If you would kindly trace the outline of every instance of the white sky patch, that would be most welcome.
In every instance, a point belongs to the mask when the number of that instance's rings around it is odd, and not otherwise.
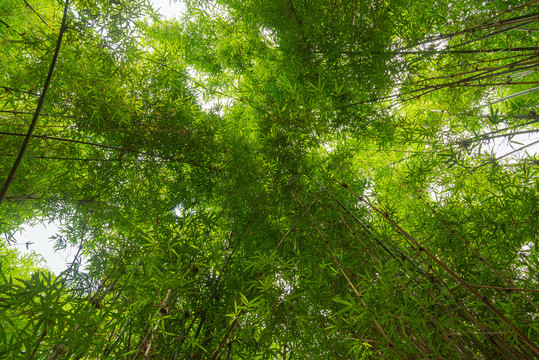
[[[152,7],[166,19],[176,19],[180,18],[182,14],[186,12],[186,6],[183,1],[161,0],[151,0]]]
[[[13,245],[23,254],[35,253],[42,256],[44,263],[43,265],[48,268],[57,275],[66,269],[69,264],[73,261],[78,249],[74,247],[69,246],[65,249],[57,252],[54,249],[55,241],[50,238],[60,231],[58,225],[54,223],[48,224],[42,224],[32,225],[28,224],[24,225],[22,230],[15,235],[17,243]]]
[[[260,30],[263,37],[264,42],[271,48],[275,48],[277,45],[277,40],[276,38],[270,29],[265,28],[261,27],[261,30]]]
[[[521,158],[527,154],[531,156],[539,154],[539,143],[535,143],[539,141],[539,129],[537,133],[515,135],[509,140],[505,137],[497,138],[490,141],[487,146],[489,151],[492,151],[498,158],[507,155],[508,159],[513,159]],[[522,150],[515,152],[514,151],[521,148],[524,148]],[[513,152],[514,154],[508,155]]]

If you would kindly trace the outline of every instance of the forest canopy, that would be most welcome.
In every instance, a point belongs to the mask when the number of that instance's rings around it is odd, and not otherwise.
[[[175,19],[163,19],[146,0],[4,0],[0,5],[0,184],[4,187],[0,196],[0,357],[7,359],[427,359],[539,359],[539,158],[532,147],[539,142],[539,2],[512,0],[369,0],[185,0],[186,11]],[[76,246],[76,258],[67,270],[57,276],[12,249],[16,233],[27,222],[61,223],[55,247]],[[504,144],[506,151],[493,150],[493,143]]]

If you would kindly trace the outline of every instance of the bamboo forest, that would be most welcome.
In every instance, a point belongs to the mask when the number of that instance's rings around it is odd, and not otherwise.
[[[184,10],[172,17],[162,16],[148,0],[0,0],[0,306],[0,359],[494,359],[521,360],[539,357],[539,0],[184,0]],[[50,223],[59,225],[49,245],[58,251],[71,247],[75,253],[65,270],[54,274],[37,255],[24,254],[17,234],[28,224]]]

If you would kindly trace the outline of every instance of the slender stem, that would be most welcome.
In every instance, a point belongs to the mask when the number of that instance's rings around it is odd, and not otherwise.
[[[521,289],[515,288],[511,280],[502,274],[501,272],[491,265],[489,261],[482,256],[471,246],[469,242],[462,238],[459,233],[450,226],[438,213],[423,197],[419,196],[419,197],[423,202],[432,212],[444,225],[453,234],[477,257],[480,261],[488,267],[498,276],[506,282],[512,288],[505,288],[482,285],[474,285],[470,284],[470,286],[511,291],[515,291],[519,293],[527,302],[538,310],[539,310],[539,306],[528,297],[523,291],[539,292],[539,290]]]
[[[451,48],[459,47],[465,45],[479,41],[484,39],[489,38],[502,33],[518,28],[518,27],[534,23],[538,20],[539,16],[534,16],[529,20],[522,22],[517,23],[517,25],[515,25],[499,30],[492,32],[488,34],[475,39],[470,40],[450,47]]]
[[[504,291],[509,292],[532,292],[539,293],[539,289],[535,289],[517,288],[511,288],[494,286],[484,285],[474,284],[470,284],[470,286],[475,287],[491,289]]]
[[[54,54],[44,86],[43,91],[39,100],[34,116],[15,162],[0,194],[0,206],[5,198],[15,174],[21,162],[35,127],[46,96],[47,91],[49,87],[58,57],[61,46],[63,35],[67,28],[66,24],[69,4],[69,0],[66,0],[64,8],[63,16],[58,38]],[[47,333],[47,329],[44,329],[29,359],[32,360]]]
[[[6,113],[18,115],[28,115],[35,114],[35,112],[20,111],[14,110],[0,110],[0,113]],[[43,116],[56,117],[71,118],[75,118],[75,116],[66,115],[56,114],[41,113],[39,114],[42,118]]]
[[[174,162],[182,163],[196,167],[200,167],[205,168],[211,170],[216,170],[216,168],[189,161],[168,157],[157,154],[147,152],[143,151],[134,150],[117,146],[101,144],[84,141],[63,138],[51,136],[43,135],[30,135],[30,137],[48,140],[58,141],[78,144],[87,145],[95,147],[121,151],[166,160]],[[17,136],[26,136],[20,133],[6,132],[0,132],[0,135]]]

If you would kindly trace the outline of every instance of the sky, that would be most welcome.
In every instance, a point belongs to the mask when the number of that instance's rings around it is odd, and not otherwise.
[[[41,265],[45,265],[50,269],[56,274],[57,274],[66,269],[66,265],[68,261],[73,260],[73,253],[72,249],[66,249],[66,251],[59,252],[55,252],[53,248],[55,242],[49,239],[49,238],[58,232],[59,228],[56,224],[52,223],[47,225],[42,224],[33,226],[29,225],[25,225],[22,231],[18,232],[15,236],[18,244],[14,245],[21,253],[30,253],[34,251],[42,256],[44,263]]]
[[[66,269],[68,263],[72,262],[77,250],[76,248],[69,247],[63,251],[54,252],[54,240],[49,239],[58,232],[59,228],[57,224],[51,223],[52,224],[30,225],[26,225],[23,230],[16,235],[17,243],[15,246],[23,253],[35,252],[42,255],[44,262],[43,264],[50,268],[53,272],[57,274]],[[497,157],[507,154],[519,147],[529,144],[538,140],[537,133],[532,134],[516,136],[512,139],[513,147],[509,146],[505,138],[500,138],[485,148],[493,149]],[[185,9],[185,5],[181,2],[176,2],[168,0],[152,0],[151,2],[154,8],[158,10],[164,17],[170,19],[179,16]],[[539,153],[539,143],[526,149],[530,153]],[[525,152],[522,152],[516,155],[522,156]],[[28,243],[28,248],[25,244]]]
[[[176,17],[182,13],[185,9],[185,5],[182,1],[160,0],[151,0],[152,6],[162,15],[166,18],[172,18]]]

